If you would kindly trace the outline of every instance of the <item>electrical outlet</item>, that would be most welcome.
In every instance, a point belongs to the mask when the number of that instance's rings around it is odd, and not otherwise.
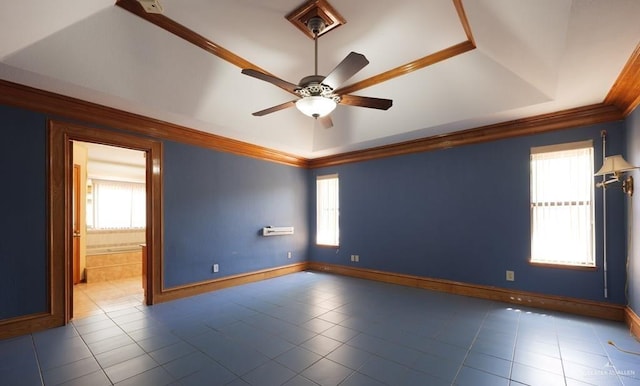
[[[292,258],[292,252],[289,251],[287,254],[287,258],[290,259]]]
[[[213,264],[212,269],[212,273],[218,273],[219,271],[219,264]]]
[[[509,281],[513,281],[515,280],[515,276],[514,271],[508,270],[506,272],[506,280]]]
[[[359,262],[359,255],[355,255],[355,262]]]

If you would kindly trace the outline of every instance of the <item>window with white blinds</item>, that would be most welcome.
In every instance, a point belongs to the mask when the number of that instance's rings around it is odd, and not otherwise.
[[[530,158],[531,193],[530,197],[531,211],[531,261],[537,263],[580,266],[595,266],[594,251],[594,166],[592,141],[579,142],[532,148]]]
[[[87,202],[87,227],[91,229],[116,229],[145,228],[146,224],[146,191],[145,184],[139,183],[125,182],[93,179],[92,190],[92,200]]]
[[[317,201],[316,243],[320,245],[339,246],[339,180],[337,174],[330,175],[318,176],[316,181],[317,189],[317,193],[316,197]]]

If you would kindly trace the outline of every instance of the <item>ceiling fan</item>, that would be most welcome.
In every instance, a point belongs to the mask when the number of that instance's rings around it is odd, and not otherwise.
[[[374,98],[351,95],[340,95],[335,93],[336,89],[368,64],[369,62],[364,55],[353,52],[349,54],[325,77],[318,74],[318,35],[325,27],[325,21],[321,18],[316,16],[309,19],[307,26],[314,36],[315,50],[315,74],[304,77],[297,85],[268,74],[249,68],[241,70],[243,74],[268,82],[298,96],[297,100],[290,101],[253,113],[254,116],[261,116],[291,107],[295,105],[303,114],[318,119],[324,128],[328,128],[334,126],[329,115],[335,108],[339,104],[386,110],[392,106],[393,101],[389,99]]]

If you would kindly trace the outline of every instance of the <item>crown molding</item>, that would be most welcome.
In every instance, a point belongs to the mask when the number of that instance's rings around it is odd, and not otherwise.
[[[623,113],[626,118],[640,103],[640,43],[631,55],[616,81],[610,90],[604,101],[605,104],[612,104],[617,106]]]
[[[616,106],[603,104],[596,104],[582,107],[484,126],[466,130],[388,145],[309,160],[309,168],[318,168],[413,153],[437,150],[466,145],[522,136],[530,135],[599,123],[621,120],[625,117]]]
[[[0,103],[88,123],[107,126],[116,129],[123,129],[138,134],[166,140],[170,140],[259,159],[297,167],[307,167],[307,159],[283,152],[204,132],[152,118],[53,93],[6,81],[0,79]]]
[[[160,139],[170,140],[296,167],[307,168],[318,168],[393,156],[441,149],[540,133],[624,119],[625,115],[616,105],[603,103],[484,126],[467,130],[330,156],[312,159],[308,159],[283,152],[204,132],[167,122],[30,87],[0,80],[0,103],[66,118],[128,131]]]

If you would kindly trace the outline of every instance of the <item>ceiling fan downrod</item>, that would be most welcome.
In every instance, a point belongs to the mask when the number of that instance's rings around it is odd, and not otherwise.
[[[314,64],[315,68],[314,75],[303,77],[297,85],[266,73],[250,68],[243,69],[241,73],[270,83],[298,96],[297,100],[287,102],[253,113],[254,116],[261,116],[294,106],[304,114],[320,120],[323,127],[327,128],[333,126],[331,119],[329,115],[339,103],[353,106],[364,107],[382,110],[386,110],[392,106],[392,100],[351,95],[337,95],[334,91],[369,63],[365,56],[355,52],[351,52],[326,76],[318,75],[318,39],[320,35],[326,28],[326,21],[318,16],[312,16],[305,23],[307,29],[313,34],[315,50]]]
[[[312,32],[314,36],[315,52],[315,66],[314,75],[318,76],[318,35],[325,29],[326,25],[323,19],[317,16],[314,16],[307,21],[307,28]]]

